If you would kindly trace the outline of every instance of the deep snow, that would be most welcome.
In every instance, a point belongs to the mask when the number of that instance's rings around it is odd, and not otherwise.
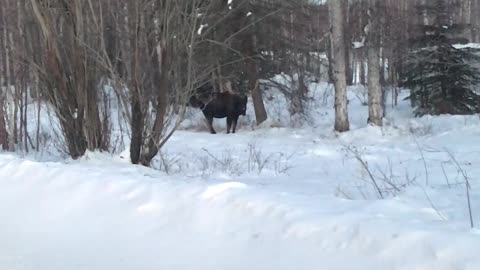
[[[260,128],[253,128],[251,107],[237,134],[224,135],[224,121],[216,120],[217,135],[208,135],[201,123],[201,115],[194,111],[167,145],[154,165],[159,171],[128,165],[126,152],[113,155],[90,153],[80,161],[63,160],[55,157],[51,149],[42,156],[21,157],[5,153],[0,154],[0,269],[62,269],[276,269],[440,269],[480,269],[480,259],[477,250],[480,243],[480,231],[470,228],[464,179],[461,172],[466,173],[471,185],[471,197],[474,221],[480,223],[479,155],[480,151],[480,119],[476,116],[442,116],[413,119],[407,101],[392,109],[390,105],[384,128],[366,127],[367,107],[361,105],[357,96],[363,89],[355,88],[350,91],[350,117],[353,131],[340,135],[332,132],[333,117],[331,88],[324,84],[311,84],[312,98],[306,117],[289,117],[283,100],[276,95],[266,99],[271,120]],[[364,161],[378,183],[385,199],[380,199],[367,171],[355,157],[355,153]],[[448,152],[454,156],[461,169],[457,166]]]

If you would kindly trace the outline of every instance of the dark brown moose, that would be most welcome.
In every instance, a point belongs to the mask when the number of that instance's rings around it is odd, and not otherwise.
[[[189,101],[189,105],[193,107],[200,108],[206,118],[211,134],[217,134],[213,127],[213,118],[226,118],[227,126],[227,135],[232,129],[232,133],[235,133],[238,119],[240,115],[246,116],[247,96],[240,95],[235,93],[227,92],[217,93],[213,93],[213,88],[208,84],[201,87],[196,91],[199,95],[192,96]],[[212,90],[209,94],[205,93],[210,90]],[[233,130],[232,128],[233,123]]]

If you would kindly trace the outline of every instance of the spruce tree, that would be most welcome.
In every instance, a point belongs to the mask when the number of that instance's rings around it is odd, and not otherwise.
[[[480,61],[477,50],[464,46],[456,46],[460,44],[466,44],[469,40],[458,38],[466,28],[466,25],[454,23],[449,11],[452,6],[448,5],[445,0],[436,0],[429,4],[417,7],[422,17],[426,14],[434,15],[431,21],[418,26],[419,34],[414,38],[410,40],[410,52],[406,61],[406,68],[402,78],[402,86],[411,90],[409,98],[417,116],[428,114],[470,114],[479,112],[479,96],[475,93],[474,88],[480,81],[479,71],[471,64]]]

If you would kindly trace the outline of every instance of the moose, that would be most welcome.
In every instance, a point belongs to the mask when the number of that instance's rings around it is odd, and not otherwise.
[[[213,87],[209,82],[197,88],[194,95],[190,97],[189,105],[196,108],[200,108],[202,112],[207,120],[207,123],[210,130],[211,134],[217,134],[213,127],[213,118],[226,118],[227,128],[227,135],[232,128],[232,133],[235,133],[238,119],[240,115],[246,116],[247,100],[248,100],[247,96],[241,95],[235,93],[229,92],[214,93]]]

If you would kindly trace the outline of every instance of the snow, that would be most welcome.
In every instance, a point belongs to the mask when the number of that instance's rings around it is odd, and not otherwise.
[[[198,30],[197,29],[197,34],[200,35],[201,35],[204,28],[208,27],[208,24],[204,24],[200,25],[200,26]]]
[[[470,48],[471,49],[480,49],[480,44],[476,43],[469,43],[465,44],[458,44],[454,45],[455,48],[460,49]]]
[[[442,116],[414,118],[407,101],[403,101],[394,109],[389,104],[384,128],[366,126],[367,108],[361,101],[365,88],[356,86],[349,89],[351,132],[337,134],[332,131],[334,117],[332,87],[323,82],[309,84],[311,101],[306,105],[306,115],[290,117],[286,100],[274,89],[267,89],[265,99],[271,120],[259,128],[255,127],[251,102],[236,134],[225,134],[225,120],[215,120],[216,136],[207,132],[200,113],[194,109],[154,162],[154,170],[128,164],[128,149],[116,154],[89,153],[79,161],[64,159],[51,148],[40,156],[0,153],[0,268],[12,270],[131,269],[352,269],[359,270],[408,269],[473,270],[480,269],[480,262],[476,250],[480,243],[480,191],[479,187],[480,165],[480,120],[478,116]],[[467,174],[471,187],[471,199],[475,228],[470,228],[463,172]],[[384,199],[380,198],[367,171],[356,157],[364,161],[381,188]],[[49,122],[42,124],[42,131],[48,132]],[[290,83],[285,77],[279,76],[277,80]],[[28,123],[32,130],[37,125]]]
[[[361,42],[353,42],[353,48],[356,49],[363,48],[365,46],[365,42],[363,41],[359,41]]]

